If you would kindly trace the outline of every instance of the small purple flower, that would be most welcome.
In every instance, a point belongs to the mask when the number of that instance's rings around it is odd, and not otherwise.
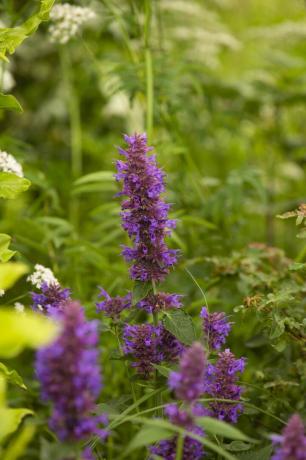
[[[236,359],[233,353],[228,348],[226,350],[218,354],[218,359],[215,365],[209,364],[207,367],[207,371],[205,379],[205,392],[212,397],[222,399],[227,399],[235,401],[239,401],[242,393],[242,388],[237,384],[238,378],[238,373],[242,373],[244,371],[245,363],[245,358]],[[212,416],[228,422],[236,423],[238,418],[238,414],[242,412],[243,408],[242,403],[235,403],[216,401],[212,401],[209,405]]]
[[[151,454],[159,456],[165,460],[175,460],[176,456],[177,436],[175,436],[168,440],[160,441],[156,446],[152,446],[150,449]],[[200,460],[204,457],[204,452],[203,445],[198,441],[188,436],[184,438],[183,453],[182,460]],[[203,430],[199,427],[193,427],[190,431],[197,435],[202,436],[204,435]]]
[[[182,296],[177,294],[172,294],[160,292],[156,294],[150,294],[145,298],[138,303],[137,306],[138,308],[143,309],[149,313],[153,313],[165,310],[176,308],[181,308],[182,304],[180,300]]]
[[[163,354],[163,360],[167,362],[171,362],[177,360],[180,355],[181,357],[181,355],[185,349],[185,348],[181,342],[171,333],[162,326],[161,335],[161,347]]]
[[[163,354],[161,350],[161,340],[162,330],[161,326],[154,326],[150,324],[141,324],[139,325],[125,325],[123,333],[123,338],[125,343],[123,349],[124,353],[131,355],[133,359],[132,366],[136,368],[139,374],[143,375],[147,379],[154,370],[153,364],[159,364],[163,359]]]
[[[232,323],[228,322],[228,318],[224,312],[219,312],[209,313],[206,307],[203,307],[200,315],[203,319],[203,327],[204,333],[208,343],[209,349],[220,349],[223,344],[224,344],[229,333],[230,332]]]
[[[53,409],[49,427],[63,440],[72,441],[83,440],[94,434],[102,438],[106,437],[106,432],[98,426],[105,423],[105,416],[93,416],[92,413],[95,408],[95,402],[102,388],[101,373],[99,365],[98,337],[96,321],[87,322],[82,308],[78,302],[66,301],[64,309],[53,312],[52,316],[62,322],[62,332],[57,340],[52,344],[39,350],[36,359],[36,373],[41,384],[43,400],[53,403]]]
[[[168,248],[165,242],[165,238],[175,226],[175,221],[167,219],[170,206],[163,201],[160,196],[164,191],[164,173],[158,168],[155,155],[146,155],[153,149],[147,146],[147,139],[145,134],[136,134],[132,136],[123,136],[128,145],[127,150],[119,149],[119,153],[124,156],[126,160],[118,160],[116,179],[123,182],[123,188],[119,195],[124,195],[128,198],[122,202],[122,227],[128,234],[132,242],[132,247],[125,247],[122,252],[127,262],[131,262],[130,274],[132,279],[143,281],[162,281],[176,262],[177,251]]]
[[[180,368],[179,372],[170,372],[168,383],[171,389],[173,389],[177,398],[187,402],[193,402],[204,392],[204,379],[207,362],[205,353],[201,344],[199,343],[194,343],[191,347],[185,350],[180,360]]]
[[[47,284],[45,281],[40,288],[41,292],[39,293],[32,292],[31,294],[33,303],[32,308],[37,311],[46,313],[50,314],[54,311],[62,309],[64,305],[70,298],[71,291],[67,288],[62,288],[59,284],[55,283]]]
[[[122,311],[131,307],[132,297],[131,293],[129,293],[125,296],[122,297],[118,296],[114,297],[110,297],[108,293],[102,288],[100,288],[100,292],[99,297],[104,297],[105,300],[96,304],[97,310],[104,312],[106,316],[110,317],[114,321],[118,321],[120,317]]]
[[[278,436],[276,435],[272,436],[272,440],[274,445],[279,445],[273,456],[270,460],[306,460],[306,438],[304,426],[302,420],[298,414],[294,414],[289,420],[287,426],[282,430],[282,435]]]

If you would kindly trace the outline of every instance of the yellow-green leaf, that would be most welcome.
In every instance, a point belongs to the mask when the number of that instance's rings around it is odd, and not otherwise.
[[[0,109],[12,110],[14,111],[23,112],[22,106],[20,104],[16,98],[12,95],[8,95],[1,93],[0,94]]]
[[[8,289],[15,284],[18,279],[28,272],[28,268],[25,264],[17,262],[8,262],[6,263],[0,264],[0,289],[4,290]]]
[[[13,199],[17,197],[20,193],[26,191],[30,187],[31,183],[28,179],[18,176],[12,173],[4,172],[0,172],[0,198]]]
[[[34,412],[30,410],[25,408],[12,409],[3,407],[5,408],[0,408],[0,442],[7,436],[12,433],[17,429],[23,418],[27,415],[32,415]]]
[[[3,262],[7,262],[15,253],[15,251],[11,251],[9,248],[10,242],[11,242],[11,238],[9,235],[0,233],[0,261]]]

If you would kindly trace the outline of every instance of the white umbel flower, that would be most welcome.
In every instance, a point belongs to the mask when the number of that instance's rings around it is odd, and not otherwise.
[[[40,289],[43,283],[47,284],[49,286],[52,284],[59,284],[58,280],[55,277],[51,269],[50,269],[39,264],[36,264],[34,268],[35,268],[34,272],[29,276],[28,276],[27,280],[32,283],[32,285]]]
[[[14,309],[19,313],[24,313],[25,307],[22,303],[18,302],[15,302],[14,305]]]
[[[83,26],[96,18],[96,13],[91,8],[71,5],[67,3],[55,5],[50,13],[50,18],[53,23],[50,27],[49,30],[51,37],[51,41],[60,44],[65,44],[72,38],[76,36]]]
[[[12,173],[20,177],[23,177],[23,170],[21,164],[17,162],[17,160],[10,154],[4,151],[0,151],[0,171]]]

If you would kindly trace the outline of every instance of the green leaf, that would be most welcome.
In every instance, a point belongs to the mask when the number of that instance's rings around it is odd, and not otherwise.
[[[152,284],[149,282],[147,282],[135,281],[133,292],[133,305],[135,305],[149,294],[152,289]]]
[[[23,112],[23,110],[20,104],[16,98],[12,95],[8,95],[1,93],[0,94],[0,109],[12,110],[15,111],[19,112]]]
[[[7,358],[11,358],[19,354],[25,347],[38,348],[52,342],[56,337],[59,331],[59,326],[53,321],[41,315],[31,312],[21,315],[19,313],[5,309],[1,309],[0,312],[0,356]]]
[[[185,312],[182,309],[172,310],[173,311],[166,312],[163,320],[163,324],[166,329],[170,332],[185,345],[191,345],[196,339],[195,330],[193,322],[191,317]]]
[[[144,426],[136,435],[132,440],[128,446],[122,457],[123,458],[134,450],[139,448],[148,446],[157,442],[168,438],[173,436],[173,432],[165,429],[161,427],[154,426],[147,427],[149,426]]]
[[[9,370],[5,364],[1,362],[0,363],[0,373],[2,373],[8,381],[13,383],[22,388],[23,389],[27,389],[26,385],[24,383],[22,378],[18,373],[16,370]]]
[[[166,377],[168,377],[170,372],[171,372],[171,369],[167,367],[162,365],[155,364],[153,365],[155,369],[157,369],[160,374]]]
[[[17,429],[23,418],[27,415],[32,415],[34,411],[24,408],[13,409],[4,407],[0,409],[0,442],[7,436],[12,433]]]
[[[8,263],[4,263],[0,264],[0,289],[4,290],[8,289],[14,285],[18,279],[28,272],[28,268],[25,264],[17,262],[6,262]]]
[[[255,451],[246,452],[238,455],[236,456],[241,460],[270,460],[271,455],[272,451],[272,447],[273,446],[269,445]]]
[[[12,250],[8,249],[11,241],[11,237],[9,235],[0,233],[0,261],[3,262],[7,262],[12,257],[13,257],[16,252],[17,251],[10,251]]]
[[[197,424],[204,428],[205,432],[211,433],[215,435],[219,435],[226,438],[243,441],[252,441],[251,439],[239,430],[231,425],[223,421],[210,417],[201,417],[197,419]]]
[[[31,184],[29,180],[18,176],[14,174],[6,172],[0,172],[0,198],[12,199],[22,192],[26,191],[29,188]]]
[[[11,441],[5,452],[2,460],[16,460],[22,456],[24,457],[24,453],[27,446],[33,437],[35,433],[35,427],[33,423],[25,425],[16,438],[12,441]],[[54,460],[54,457],[49,457]]]
[[[74,183],[75,186],[81,185],[94,182],[109,182],[113,183],[114,181],[114,173],[111,171],[96,171],[98,172],[91,173],[83,176],[77,179]]]
[[[225,448],[230,451],[237,452],[242,451],[246,451],[253,447],[252,445],[239,440],[234,440],[236,441],[233,441],[229,444],[224,445]]]

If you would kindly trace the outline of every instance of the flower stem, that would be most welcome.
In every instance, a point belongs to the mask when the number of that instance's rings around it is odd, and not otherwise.
[[[184,436],[180,433],[177,438],[176,453],[176,460],[182,460],[183,458],[183,454],[184,440]]]
[[[150,43],[150,38],[152,13],[152,9],[151,0],[145,0],[145,18],[144,35],[145,57],[146,88],[146,128],[148,140],[149,144],[152,140],[153,127],[154,119],[154,83],[153,64],[153,60],[151,48]]]

